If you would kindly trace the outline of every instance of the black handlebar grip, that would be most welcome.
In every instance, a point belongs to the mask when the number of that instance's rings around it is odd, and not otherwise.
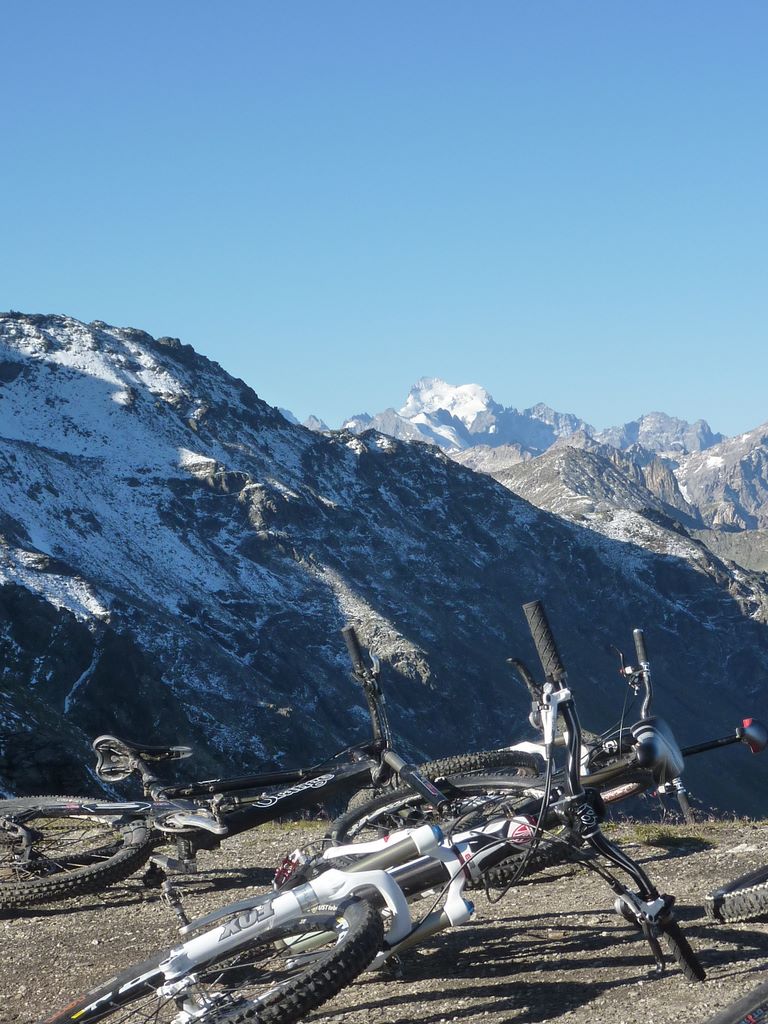
[[[366,670],[361,647],[354,626],[348,625],[341,630],[355,672],[363,674]]]
[[[566,673],[541,601],[534,601],[523,605],[523,610],[545,675],[557,681],[564,677]]]
[[[641,666],[649,663],[643,632],[641,629],[637,628],[633,630],[633,635],[636,654],[638,662]]]

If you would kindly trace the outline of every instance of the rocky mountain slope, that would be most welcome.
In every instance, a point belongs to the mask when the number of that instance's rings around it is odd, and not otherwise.
[[[631,627],[645,626],[657,674],[658,706],[687,742],[722,734],[765,702],[767,601],[763,577],[672,545],[661,555],[562,520],[531,505],[490,477],[464,468],[434,448],[403,443],[374,432],[319,434],[290,423],[242,382],[175,340],[60,316],[0,316],[0,569],[0,785],[10,792],[96,788],[85,767],[90,736],[110,730],[151,741],[190,741],[199,749],[198,772],[251,767],[267,761],[306,762],[365,735],[365,719],[337,630],[349,620],[383,660],[393,722],[403,750],[414,757],[500,744],[525,733],[526,700],[504,665],[510,653],[534,659],[519,605],[537,596],[546,600],[587,726],[606,726],[616,720],[624,697],[609,643],[629,644]],[[739,749],[691,763],[691,781],[705,799],[725,807],[765,810],[768,768]]]
[[[710,526],[743,529],[765,528],[768,524],[768,422],[747,433],[725,440],[705,453],[691,454],[680,463],[677,474],[681,489],[687,500],[699,508],[704,519]]]

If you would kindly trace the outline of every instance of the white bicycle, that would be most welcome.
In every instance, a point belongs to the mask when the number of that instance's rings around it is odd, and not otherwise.
[[[114,1022],[236,1024],[242,1021],[287,1024],[301,1019],[367,968],[375,968],[441,930],[469,922],[475,909],[464,893],[468,887],[481,885],[485,871],[523,849],[519,875],[546,829],[557,828],[562,841],[587,846],[629,875],[634,889],[628,888],[594,858],[584,865],[600,874],[615,893],[615,909],[641,931],[651,946],[659,973],[665,968],[659,940],[663,937],[688,979],[703,980],[703,970],[673,916],[674,897],[660,894],[641,867],[603,836],[599,823],[599,798],[584,792],[579,779],[580,728],[570,689],[541,605],[536,601],[524,607],[547,678],[540,705],[548,767],[545,795],[521,800],[520,780],[503,776],[467,776],[444,784],[453,815],[441,827],[432,823],[400,830],[371,842],[332,847],[309,859],[297,858],[285,889],[234,903],[181,927],[181,944],[123,972],[46,1019],[48,1024],[88,1024],[110,1017]],[[562,790],[552,786],[557,719],[561,716],[565,727],[567,757]],[[425,897],[429,900],[427,913],[419,913]]]

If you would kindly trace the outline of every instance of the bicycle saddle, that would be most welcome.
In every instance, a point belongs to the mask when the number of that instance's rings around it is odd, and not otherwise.
[[[117,781],[127,778],[135,769],[137,760],[148,762],[155,762],[188,758],[193,752],[191,748],[186,746],[167,746],[144,744],[122,739],[112,735],[106,734],[95,738],[92,745],[97,757],[96,774],[105,781]]]

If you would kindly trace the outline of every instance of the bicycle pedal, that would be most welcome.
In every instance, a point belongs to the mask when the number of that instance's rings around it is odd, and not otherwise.
[[[162,854],[154,854],[151,859],[152,864],[167,874],[193,874],[198,873],[199,869],[196,858],[185,859],[175,858]]]
[[[166,873],[159,864],[152,861],[144,873],[141,880],[145,888],[160,888],[167,879]]]
[[[405,979],[406,975],[405,967],[402,958],[398,955],[394,955],[385,960],[379,969],[380,974],[387,980],[394,980],[401,981]]]

